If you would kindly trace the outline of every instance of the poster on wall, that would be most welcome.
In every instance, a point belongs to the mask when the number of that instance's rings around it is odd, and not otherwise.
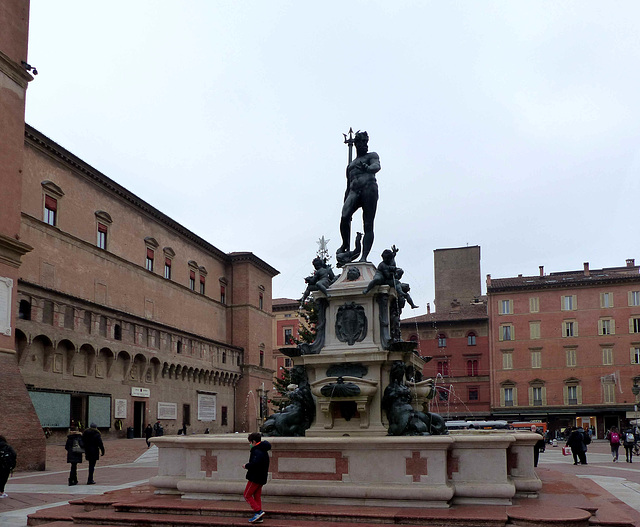
[[[158,407],[157,418],[158,420],[165,419],[170,419],[174,420],[177,419],[177,403],[162,402],[158,402]]]
[[[114,416],[115,419],[125,419],[127,416],[127,399],[115,399],[115,403]]]
[[[198,393],[198,420],[208,422],[216,420],[216,395],[210,394]]]
[[[11,302],[13,283],[13,279],[6,277],[0,277],[0,334],[11,336]]]

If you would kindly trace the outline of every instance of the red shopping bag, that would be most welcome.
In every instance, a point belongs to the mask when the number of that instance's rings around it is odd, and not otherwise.
[[[566,446],[563,446],[562,448],[562,452],[564,456],[572,455],[571,454],[571,448]]]

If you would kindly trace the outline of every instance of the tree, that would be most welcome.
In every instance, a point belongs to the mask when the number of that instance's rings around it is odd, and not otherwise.
[[[311,344],[315,340],[316,332],[316,326],[318,319],[318,307],[316,302],[310,296],[300,308],[297,315],[301,322],[298,328],[298,339],[294,341],[296,345],[303,343]],[[274,388],[278,395],[274,396],[269,402],[273,404],[274,411],[280,411],[289,403],[288,394],[288,387],[291,383],[291,367],[283,367],[274,382]],[[321,258],[327,264],[331,257],[327,247],[328,241],[322,236],[317,242],[319,247],[315,256]]]

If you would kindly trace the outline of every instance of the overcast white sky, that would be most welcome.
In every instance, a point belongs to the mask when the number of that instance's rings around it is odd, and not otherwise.
[[[347,150],[341,134],[351,127],[369,131],[369,148],[380,155],[382,169],[378,175],[380,194],[371,259],[377,266],[381,251],[395,243],[400,249],[397,260],[420,308],[404,316],[420,315],[434,298],[433,249],[480,244],[483,276],[536,275],[541,264],[547,272],[580,269],[586,260],[595,268],[624,265],[626,257],[640,259],[637,232],[640,186],[640,45],[639,2],[481,1],[468,2],[388,1],[142,1],[31,0],[29,62],[40,71],[27,93],[27,122],[84,160],[225,252],[251,251],[282,272],[274,281],[274,297],[300,297],[321,235],[327,237],[332,255],[339,245],[339,219],[344,191]],[[362,229],[360,212],[354,218],[353,231]]]

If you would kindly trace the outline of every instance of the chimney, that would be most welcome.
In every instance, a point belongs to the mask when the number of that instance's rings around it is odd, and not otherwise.
[[[635,259],[627,259],[626,262],[627,267],[634,267],[635,265]]]
[[[588,277],[589,276],[590,276],[589,262],[584,262],[583,267],[584,265],[584,276]]]
[[[427,302],[427,314],[430,314],[431,312],[430,304],[431,303]]]
[[[487,274],[486,277],[486,283],[487,287],[490,287],[491,285],[491,274]]]
[[[543,277],[544,275],[544,266],[539,266],[539,269],[540,277]]]

